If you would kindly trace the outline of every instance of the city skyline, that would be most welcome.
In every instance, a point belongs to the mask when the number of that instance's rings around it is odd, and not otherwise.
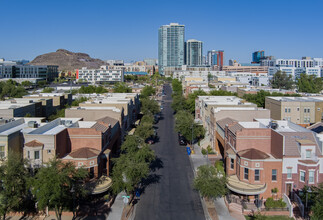
[[[202,40],[204,55],[210,50],[225,50],[225,66],[229,59],[234,59],[241,63],[251,62],[252,51],[265,50],[267,55],[272,55],[278,58],[301,58],[302,56],[323,57],[323,45],[319,44],[322,31],[317,27],[320,27],[320,9],[323,4],[322,2],[313,0],[311,4],[297,4],[301,1],[294,1],[293,4],[275,0],[269,5],[264,2],[252,1],[248,4],[239,1],[221,2],[211,2],[206,1],[199,5],[185,4],[181,1],[172,3],[173,7],[168,7],[169,1],[165,1],[152,9],[150,2],[146,1],[135,2],[127,1],[109,3],[102,1],[91,2],[83,1],[79,2],[71,1],[67,2],[61,1],[50,2],[36,1],[29,2],[21,1],[2,1],[2,7],[7,8],[15,8],[15,13],[5,9],[0,15],[0,19],[4,21],[2,27],[4,31],[1,37],[2,43],[0,47],[0,56],[8,60],[27,59],[32,60],[38,55],[55,51],[60,48],[87,53],[92,57],[99,58],[103,60],[109,59],[140,60],[158,57],[158,28],[163,25],[171,23],[180,23],[186,26],[185,40],[192,39]],[[304,29],[313,31],[299,31]]]

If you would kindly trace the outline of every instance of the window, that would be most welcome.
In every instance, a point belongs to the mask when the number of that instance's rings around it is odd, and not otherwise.
[[[255,181],[259,181],[260,179],[260,170],[256,169],[255,172]]]
[[[288,113],[292,112],[291,111],[290,107],[289,109],[288,107]]]
[[[230,163],[230,168],[233,169],[234,169],[234,159],[231,158]]]
[[[317,111],[320,111],[320,108],[317,108]]]
[[[297,107],[297,111],[301,110],[299,109],[301,108]]]
[[[78,166],[80,167],[83,166],[83,162],[78,162]]]
[[[292,177],[292,168],[287,168],[287,179],[291,179]]]
[[[28,157],[27,155],[28,159],[30,159],[30,151],[28,151],[27,153]]]
[[[249,169],[248,168],[244,168],[244,179],[248,180],[249,174]]]
[[[47,150],[47,153],[50,154],[51,154],[51,150]]]
[[[311,151],[310,150],[306,150],[306,158],[311,158]]]
[[[272,181],[277,181],[277,169],[273,169],[272,172]]]
[[[0,146],[0,158],[4,158],[5,156],[5,146]]]
[[[285,113],[287,113],[287,108],[285,108]]]
[[[309,183],[315,184],[314,183],[314,173],[315,175],[314,171],[309,171]]]
[[[300,180],[301,182],[305,182],[305,172],[304,171],[300,171]]]
[[[35,151],[34,154],[34,159],[39,159],[40,157],[39,151]]]

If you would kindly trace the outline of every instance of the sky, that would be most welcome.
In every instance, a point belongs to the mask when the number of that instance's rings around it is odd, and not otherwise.
[[[122,59],[126,61],[140,60],[158,57],[158,28],[162,25],[173,23],[185,24],[185,39],[195,39],[203,41],[203,53],[206,54],[208,50],[221,49],[225,51],[225,60],[234,59],[241,63],[251,62],[251,53],[257,50],[265,50],[265,55],[272,55],[278,58],[301,58],[302,56],[323,57],[323,16],[322,12],[323,4],[322,0],[215,0],[123,0],[0,0],[0,56],[8,60],[26,59],[31,60],[38,55],[55,51],[60,48],[78,52],[88,53],[91,57],[105,60],[110,59]]]

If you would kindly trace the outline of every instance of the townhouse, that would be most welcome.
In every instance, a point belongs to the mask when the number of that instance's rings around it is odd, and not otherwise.
[[[229,118],[225,118],[216,122],[217,130],[217,139],[224,143],[224,151],[225,169],[228,176],[228,181],[227,185],[232,193],[242,198],[248,198],[251,200],[262,198],[266,199],[275,195],[280,199],[284,193],[291,198],[293,192],[300,190],[306,185],[316,185],[323,181],[323,158],[322,149],[318,143],[313,132],[289,121],[278,121],[270,119],[258,119],[248,122],[242,122]]]

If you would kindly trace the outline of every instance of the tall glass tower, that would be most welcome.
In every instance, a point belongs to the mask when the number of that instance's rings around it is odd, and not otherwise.
[[[164,76],[164,67],[181,67],[184,63],[184,40],[185,26],[177,23],[170,23],[170,25],[164,25],[159,28],[158,51],[158,63],[159,73]]]
[[[196,66],[202,66],[202,45],[203,45],[202,41],[191,39],[186,42],[185,54],[186,58],[186,65],[189,66],[195,67]]]

